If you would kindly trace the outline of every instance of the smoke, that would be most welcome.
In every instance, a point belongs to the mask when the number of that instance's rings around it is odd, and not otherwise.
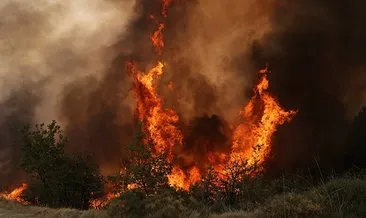
[[[211,0],[174,1],[166,19],[159,16],[161,8],[157,1],[139,0],[134,10],[141,16],[129,25],[128,34],[114,46],[124,51],[115,60],[107,74],[100,82],[85,81],[67,92],[62,109],[69,122],[68,134],[79,141],[72,147],[95,151],[100,155],[102,164],[113,166],[125,155],[124,150],[133,133],[133,112],[135,103],[131,91],[132,82],[123,71],[125,62],[130,59],[136,60],[142,70],[147,69],[156,63],[157,59],[148,37],[157,27],[156,23],[148,18],[151,13],[164,23],[165,48],[162,60],[166,61],[165,73],[159,84],[159,93],[168,108],[172,108],[178,113],[183,123],[193,129],[198,128],[197,132],[186,132],[185,159],[200,159],[194,153],[204,153],[215,150],[217,146],[212,141],[205,131],[201,131],[211,120],[205,114],[211,115],[230,124],[235,123],[240,110],[250,97],[256,71],[268,62],[272,69],[273,74],[270,78],[270,87],[286,109],[298,109],[299,113],[293,122],[280,129],[275,138],[273,168],[281,169],[288,166],[295,167],[312,161],[314,156],[320,156],[331,164],[333,159],[342,152],[348,121],[364,102],[363,48],[364,44],[360,40],[363,33],[361,7],[363,3],[355,0],[347,3],[349,12],[354,12],[358,15],[345,14],[336,3],[320,3],[316,1],[285,1],[280,3],[273,1],[232,1],[226,2]],[[213,133],[222,134],[222,142],[231,137],[226,131],[219,132],[220,127],[212,128]],[[85,87],[93,84],[97,87],[93,92],[85,92]],[[206,137],[210,143],[201,143],[201,139]],[[188,164],[193,161],[187,160],[181,165]],[[79,111],[84,111],[81,117]],[[223,145],[223,151],[228,147]]]
[[[223,165],[224,159],[219,160],[222,153],[224,155],[230,153],[231,134],[230,129],[228,125],[225,121],[220,119],[217,115],[213,115],[210,117],[206,115],[202,115],[204,116],[194,118],[185,129],[185,147],[184,154],[180,154],[178,161],[182,168],[189,168],[195,165],[199,167],[202,172],[206,171],[209,166],[212,165],[222,163]]]
[[[172,83],[174,88],[162,88],[169,106],[176,109],[185,123],[197,116],[202,116],[206,113],[219,115],[230,124],[236,120],[238,112],[247,101],[253,82],[253,76],[258,69],[269,63],[273,73],[270,77],[270,89],[285,108],[300,110],[291,124],[283,126],[275,135],[271,168],[292,170],[311,163],[316,157],[324,168],[342,168],[341,160],[344,151],[348,149],[345,143],[349,122],[366,102],[365,96],[366,82],[365,70],[366,60],[365,26],[366,18],[362,10],[366,5],[362,0],[324,2],[299,0],[278,2],[270,1],[234,1],[226,2],[201,0],[185,4],[185,9],[173,8],[167,26],[166,51],[164,58],[168,64],[164,84]]]
[[[128,24],[134,17],[133,9],[134,1],[92,0],[82,0],[78,1],[66,0],[41,0],[37,1],[17,0],[2,0],[0,4],[1,19],[0,24],[0,105],[2,113],[0,120],[1,137],[0,148],[0,181],[4,177],[10,178],[9,174],[16,166],[15,158],[11,158],[16,151],[12,145],[17,138],[19,129],[25,124],[35,122],[48,122],[53,119],[60,120],[60,109],[63,91],[67,85],[75,82],[91,79],[98,81],[105,75],[105,71],[110,65],[117,52],[111,46],[122,38]],[[93,89],[93,86],[86,86],[84,91]]]
[[[277,165],[278,169],[287,169],[292,170],[311,163],[316,157],[323,168],[342,168],[342,156],[347,147],[345,140],[349,123],[352,118],[366,102],[364,97],[366,80],[364,68],[366,64],[366,30],[364,26],[366,19],[363,9],[366,5],[364,1],[355,0],[347,1],[302,1],[288,1],[278,6],[274,15],[271,19],[273,30],[266,38],[261,46],[256,46],[253,59],[260,63],[263,59],[268,61],[272,67],[271,90],[278,96],[281,103],[287,108],[300,109],[292,123],[280,129],[276,138],[274,153],[275,159],[271,166]]]
[[[173,103],[182,116],[183,120],[188,121],[196,116],[201,116],[206,113],[215,114],[224,117],[227,121],[232,122],[236,119],[240,110],[248,98],[247,92],[252,88],[254,69],[250,59],[251,46],[254,42],[259,43],[266,34],[271,31],[270,18],[273,8],[273,1],[268,0],[264,1],[251,0],[247,1],[234,0],[225,2],[217,0],[202,0],[188,4],[185,17],[176,12],[174,7],[167,24],[166,52],[164,58],[168,64],[168,78],[175,84],[173,93],[180,93],[172,99],[178,99]]]
[[[259,41],[270,29],[268,17],[271,1],[263,2],[264,8],[256,1],[232,1],[226,5],[219,1],[174,1],[165,20],[161,15],[161,6],[158,1],[141,0],[136,3],[134,12],[140,16],[130,23],[127,33],[114,47],[122,51],[110,67],[106,76],[101,80],[96,82],[91,80],[76,83],[65,91],[62,110],[68,124],[67,128],[72,150],[88,150],[96,153],[104,171],[112,171],[116,169],[120,160],[125,157],[125,149],[133,134],[133,116],[135,103],[132,88],[132,81],[124,71],[124,65],[129,58],[135,60],[142,71],[156,64],[157,58],[148,38],[157,27],[156,21],[149,19],[149,15],[153,15],[162,22],[166,23],[164,31],[166,45],[162,59],[166,62],[165,75],[159,83],[159,92],[167,106],[177,111],[183,123],[199,128],[213,122],[205,118],[206,114],[212,115],[216,114],[230,121],[237,117],[240,109],[245,103],[247,97],[245,92],[251,88],[250,78],[252,66],[249,59],[250,45],[255,41]],[[197,143],[204,136],[194,132],[187,140],[198,146],[205,146]],[[201,148],[191,148],[188,144],[186,152],[192,154],[193,151]],[[96,85],[92,92],[85,91],[86,86]],[[210,150],[217,150],[217,146],[206,143]],[[219,123],[217,128],[211,127],[214,131],[213,135],[219,131]],[[227,136],[223,136],[222,142],[226,140]],[[195,124],[190,121],[196,118]]]
[[[165,73],[159,84],[159,92],[168,108],[176,110],[187,130],[186,147],[188,153],[204,153],[207,157],[210,151],[226,152],[230,135],[228,131],[237,120],[240,110],[250,97],[256,71],[268,62],[273,73],[270,77],[270,89],[286,109],[299,109],[298,113],[293,122],[283,127],[276,133],[272,164],[274,168],[280,169],[290,166],[294,168],[311,161],[313,156],[320,156],[330,164],[344,149],[343,144],[349,121],[366,101],[365,52],[366,16],[363,12],[366,3],[361,0],[322,2],[314,0],[305,1],[241,0],[175,0],[169,10],[167,20],[160,16],[161,9],[158,1],[144,0],[40,0],[32,3],[26,0],[2,0],[0,4],[1,19],[0,24],[0,106],[2,113],[0,120],[1,139],[0,144],[0,161],[1,179],[9,176],[10,169],[16,159],[14,149],[10,146],[17,137],[16,129],[26,123],[45,122],[54,119],[61,120],[69,139],[68,149],[75,151],[86,151],[95,153],[105,172],[113,171],[126,154],[125,149],[133,134],[135,100],[132,91],[132,81],[124,70],[125,61],[134,59],[143,71],[156,63],[157,59],[148,37],[156,28],[156,23],[147,17],[152,14],[164,23],[165,49],[161,59],[166,61]],[[226,145],[221,148],[215,141],[221,142]],[[198,156],[189,154],[190,159]],[[200,159],[204,166],[208,163]]]

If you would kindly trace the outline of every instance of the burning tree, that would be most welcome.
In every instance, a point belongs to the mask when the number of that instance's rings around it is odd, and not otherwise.
[[[146,196],[157,195],[161,191],[169,187],[168,184],[168,179],[167,177],[171,171],[171,167],[166,160],[167,158],[167,153],[153,154],[153,148],[150,143],[143,143],[147,140],[143,133],[144,132],[139,131],[136,134],[135,141],[129,147],[129,161],[125,163],[125,166],[117,177],[114,177],[114,183],[120,184],[116,186],[118,190],[119,188],[119,192],[130,190],[142,192]]]

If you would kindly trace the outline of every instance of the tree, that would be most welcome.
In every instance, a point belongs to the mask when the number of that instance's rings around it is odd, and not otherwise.
[[[109,206],[114,208],[119,213],[118,216],[123,216],[144,217],[156,212],[157,208],[162,205],[167,206],[166,200],[170,198],[169,203],[173,204],[169,195],[172,190],[168,184],[168,179],[167,177],[171,171],[171,167],[167,162],[167,157],[165,153],[158,154],[154,154],[152,145],[147,139],[141,130],[141,126],[140,124],[138,130],[135,136],[134,142],[128,146],[128,161],[124,162],[124,167],[118,175],[109,177],[109,180],[115,188],[115,192],[120,194],[119,198],[112,201]]]
[[[346,147],[346,155],[345,159],[346,167],[356,166],[362,168],[366,167],[366,155],[365,157],[366,151],[366,105],[355,118],[352,123],[349,132]]]
[[[171,167],[166,161],[167,157],[164,153],[155,155],[152,151],[152,147],[151,143],[146,143],[145,137],[142,131],[137,131],[134,142],[129,146],[129,155],[128,162],[125,163],[125,167],[118,176],[110,178],[117,188],[118,186],[119,192],[122,192],[133,188],[135,192],[137,191],[142,192],[145,196],[149,196],[158,194],[169,187],[167,175],[171,172]]]
[[[54,121],[46,126],[43,124],[38,125],[32,130],[30,126],[26,126],[22,131],[22,139],[20,144],[21,156],[21,166],[30,177],[30,183],[28,188],[24,194],[24,199],[34,204],[46,205],[52,207],[71,207],[81,209],[88,209],[90,200],[100,197],[103,193],[103,179],[99,172],[97,165],[93,163],[92,158],[89,154],[85,156],[76,154],[68,155],[64,151],[67,140],[63,135],[60,126]]]

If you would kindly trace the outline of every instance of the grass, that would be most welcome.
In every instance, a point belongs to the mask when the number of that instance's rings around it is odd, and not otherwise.
[[[315,186],[315,184],[305,190],[301,188],[270,196],[264,195],[262,203],[258,203],[255,207],[249,208],[245,206],[231,210],[228,206],[223,213],[214,212],[210,207],[202,205],[189,206],[179,199],[169,196],[151,199],[147,201],[143,201],[130,199],[128,211],[125,204],[120,200],[113,201],[106,210],[94,210],[82,211],[71,209],[53,209],[41,207],[29,206],[25,206],[18,203],[0,199],[0,217],[87,217],[95,218],[116,217],[189,217],[194,218],[198,217],[217,218],[235,218],[288,217],[366,217],[366,179],[361,177],[345,177],[341,178],[335,178]],[[136,213],[137,210],[142,213]]]
[[[97,218],[103,218],[108,217],[105,211],[99,211],[93,210],[83,211],[72,209],[65,208],[59,209],[54,209],[43,207],[39,207],[23,205],[19,203],[11,201],[8,201],[4,199],[0,199],[0,217],[14,218],[27,217],[41,218],[45,217],[66,218],[82,218],[86,217]]]

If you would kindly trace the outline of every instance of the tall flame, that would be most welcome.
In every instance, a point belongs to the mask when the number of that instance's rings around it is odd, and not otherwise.
[[[266,69],[259,71],[261,77],[257,85],[254,90],[255,94],[254,96],[244,108],[241,112],[241,118],[243,119],[243,123],[238,126],[234,131],[231,160],[247,160],[249,165],[257,164],[260,166],[266,159],[270,151],[271,141],[273,135],[277,130],[278,127],[286,122],[289,122],[297,112],[292,110],[288,111],[284,110],[279,104],[274,97],[273,97],[266,91],[269,87],[269,82],[267,76],[269,72],[267,67]]]
[[[254,166],[258,167],[257,173],[260,172],[262,166],[269,154],[271,147],[271,142],[273,134],[276,132],[278,127],[286,122],[289,122],[297,112],[293,110],[287,111],[282,108],[281,107],[275,98],[268,93],[269,81],[267,75],[271,72],[267,68],[259,71],[260,76],[261,76],[258,83],[254,89],[254,95],[240,113],[243,122],[234,129],[232,148],[228,164],[240,161],[247,161],[248,167]],[[176,166],[173,170],[172,174],[168,177],[170,185],[182,189],[188,190],[190,186],[201,179],[201,174],[197,167],[193,167],[186,172]],[[215,161],[215,158],[210,162],[215,170],[221,173],[220,175],[225,173],[223,168],[224,167],[217,163],[222,163],[227,158],[222,154],[218,154],[218,156],[221,161]],[[211,154],[211,157],[215,157],[215,154]]]
[[[145,74],[139,71],[134,64],[130,62],[128,65],[129,71],[133,72],[135,83],[135,91],[137,98],[137,113],[139,120],[144,123],[144,127],[149,139],[153,141],[155,151],[159,153],[163,152],[167,152],[171,161],[173,148],[182,144],[183,138],[181,131],[176,127],[179,122],[179,117],[173,110],[164,108],[163,103],[156,91],[157,81],[163,73],[164,64],[160,62],[153,68]]]
[[[203,166],[198,166],[194,165],[189,168],[183,168],[173,162],[175,157],[181,155],[179,153],[183,147],[184,137],[179,125],[180,120],[178,114],[171,109],[165,108],[162,100],[157,93],[157,89],[158,81],[164,73],[164,65],[161,60],[156,65],[146,73],[139,71],[134,63],[130,62],[127,64],[128,70],[133,75],[135,86],[135,92],[137,100],[137,107],[136,112],[138,119],[144,124],[144,131],[147,136],[149,141],[153,143],[155,152],[159,153],[163,152],[167,152],[168,156],[168,161],[172,166],[172,173],[168,176],[169,184],[174,187],[188,190],[191,185],[199,181],[204,172],[201,172]],[[290,121],[296,113],[296,111],[287,111],[283,109],[274,97],[268,93],[269,81],[267,75],[270,73],[267,66],[265,69],[259,71],[260,78],[258,83],[254,89],[254,95],[240,113],[242,123],[233,129],[233,133],[232,150],[230,154],[210,153],[208,159],[209,164],[211,164],[215,170],[223,172],[223,163],[229,163],[239,160],[247,161],[250,166],[257,165],[261,167],[270,153],[272,136],[280,125]],[[150,18],[156,23],[157,28],[150,37],[151,42],[158,57],[161,57],[164,47],[164,32],[165,25],[154,16],[150,14]],[[168,18],[168,8],[173,0],[162,0],[162,7],[161,14],[163,18]]]

